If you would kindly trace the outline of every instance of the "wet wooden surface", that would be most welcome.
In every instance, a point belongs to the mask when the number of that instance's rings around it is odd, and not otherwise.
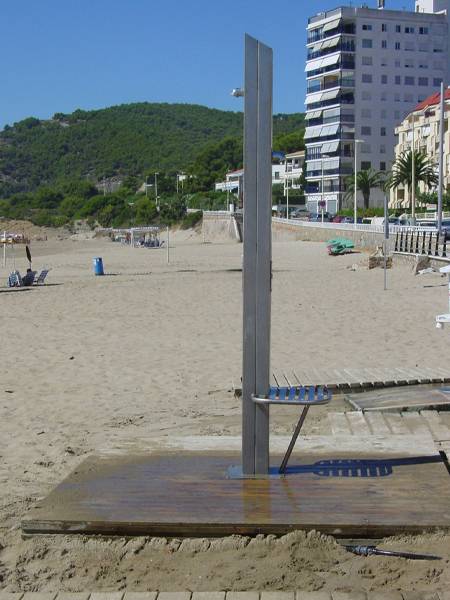
[[[173,453],[146,455],[101,455],[88,458],[22,521],[24,533],[102,533],[127,535],[144,534],[175,536],[192,536],[270,533],[281,534],[297,528],[314,529],[335,535],[380,537],[401,532],[417,532],[450,527],[450,476],[438,452],[417,456],[396,454],[372,457],[368,454],[342,453],[338,449],[329,455],[313,454],[293,456],[287,475],[256,479],[227,478],[230,465],[240,465],[240,454],[194,453]],[[273,457],[273,465],[278,465],[281,457]]]
[[[383,389],[371,391],[367,391],[363,394],[347,394],[346,398],[355,408],[365,411],[398,410],[403,410],[436,407],[450,407],[450,393],[441,391],[442,388],[450,391],[450,387],[446,386],[441,388],[433,388],[426,386],[414,386],[412,387],[404,387],[393,389]]]

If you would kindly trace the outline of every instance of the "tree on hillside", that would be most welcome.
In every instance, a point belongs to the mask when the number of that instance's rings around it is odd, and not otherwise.
[[[369,208],[371,190],[375,188],[383,188],[385,183],[385,174],[381,171],[376,171],[372,168],[367,170],[362,170],[357,173],[357,190],[361,191],[363,196],[365,210]],[[354,196],[354,176],[351,175],[346,178],[346,189],[345,197],[346,201]]]
[[[426,187],[430,188],[434,186],[438,183],[438,177],[435,172],[433,163],[424,152],[408,150],[401,153],[397,158],[393,164],[391,174],[386,185],[391,189],[395,189],[402,185],[410,192],[412,187],[412,168],[414,159],[415,175],[415,184],[417,188],[419,182],[425,183]],[[409,206],[411,209],[412,194],[409,192]]]
[[[190,171],[194,178],[194,184],[197,188],[197,191],[204,191],[214,189],[214,183],[224,179],[227,172],[242,167],[243,156],[242,139],[233,137],[227,137],[217,144],[210,144],[201,151],[192,166]]]

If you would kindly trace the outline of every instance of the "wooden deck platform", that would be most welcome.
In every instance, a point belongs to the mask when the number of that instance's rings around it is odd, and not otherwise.
[[[442,368],[421,367],[397,368],[372,367],[370,368],[349,368],[333,369],[315,368],[288,370],[287,371],[277,370],[272,373],[271,385],[325,385],[330,389],[336,391],[363,391],[378,388],[425,384],[441,384],[450,382],[450,372]],[[235,393],[239,396],[243,390],[239,388],[235,388]]]
[[[95,533],[129,535],[198,536],[219,536],[237,533],[251,535],[259,533],[283,534],[293,529],[314,529],[330,534],[347,537],[379,537],[406,532],[412,533],[450,528],[450,476],[438,451],[376,453],[364,452],[345,452],[336,445],[335,449],[319,453],[305,452],[294,455],[286,476],[273,475],[257,479],[229,478],[229,466],[240,464],[240,455],[234,453],[172,451],[163,453],[137,454],[120,453],[92,456],[85,461],[21,522],[24,534],[47,533]],[[273,464],[278,465],[281,457],[273,457]]]

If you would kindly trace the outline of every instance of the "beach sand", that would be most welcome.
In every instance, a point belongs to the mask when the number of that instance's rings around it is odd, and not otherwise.
[[[195,435],[240,435],[240,405],[232,390],[240,385],[241,369],[242,245],[231,243],[202,243],[201,235],[192,231],[173,234],[170,265],[166,263],[166,250],[133,249],[105,240],[49,236],[47,241],[32,242],[33,268],[52,267],[45,286],[25,291],[0,291],[2,358],[0,399],[0,587],[9,591],[153,589],[168,590],[260,589],[349,590],[403,589],[431,591],[450,587],[449,535],[439,534],[386,540],[387,547],[414,549],[444,555],[443,561],[414,563],[398,559],[355,557],[343,551],[333,539],[314,533],[295,532],[279,539],[234,537],[217,540],[109,539],[56,536],[22,540],[19,523],[22,516],[92,452],[133,446],[143,450],[152,437]],[[273,247],[272,367],[284,370],[325,366],[330,368],[448,366],[450,342],[448,330],[436,331],[433,318],[447,309],[446,281],[436,274],[414,277],[409,266],[396,266],[388,273],[389,289],[384,293],[382,270],[348,269],[365,255],[328,257],[323,243],[277,242]],[[292,419],[273,410],[271,431],[285,435],[292,430]],[[106,277],[94,277],[91,258],[102,256]],[[16,266],[23,272],[27,266],[24,247],[16,247]],[[312,432],[321,414],[307,424]],[[11,264],[0,271],[4,283]]]

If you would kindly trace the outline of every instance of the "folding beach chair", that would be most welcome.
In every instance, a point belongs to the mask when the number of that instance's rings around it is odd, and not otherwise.
[[[44,284],[46,278],[48,274],[50,269],[43,269],[36,280],[34,281],[34,285],[39,285]]]
[[[271,386],[268,395],[263,397],[257,396],[252,396],[253,402],[260,404],[273,404],[287,406],[304,406],[301,413],[287,450],[279,468],[279,474],[285,473],[289,459],[307,415],[310,407],[329,403],[332,398],[331,391],[325,386],[313,386]]]
[[[14,271],[9,275],[8,280],[8,287],[23,287],[23,282],[20,274],[19,271]]]

